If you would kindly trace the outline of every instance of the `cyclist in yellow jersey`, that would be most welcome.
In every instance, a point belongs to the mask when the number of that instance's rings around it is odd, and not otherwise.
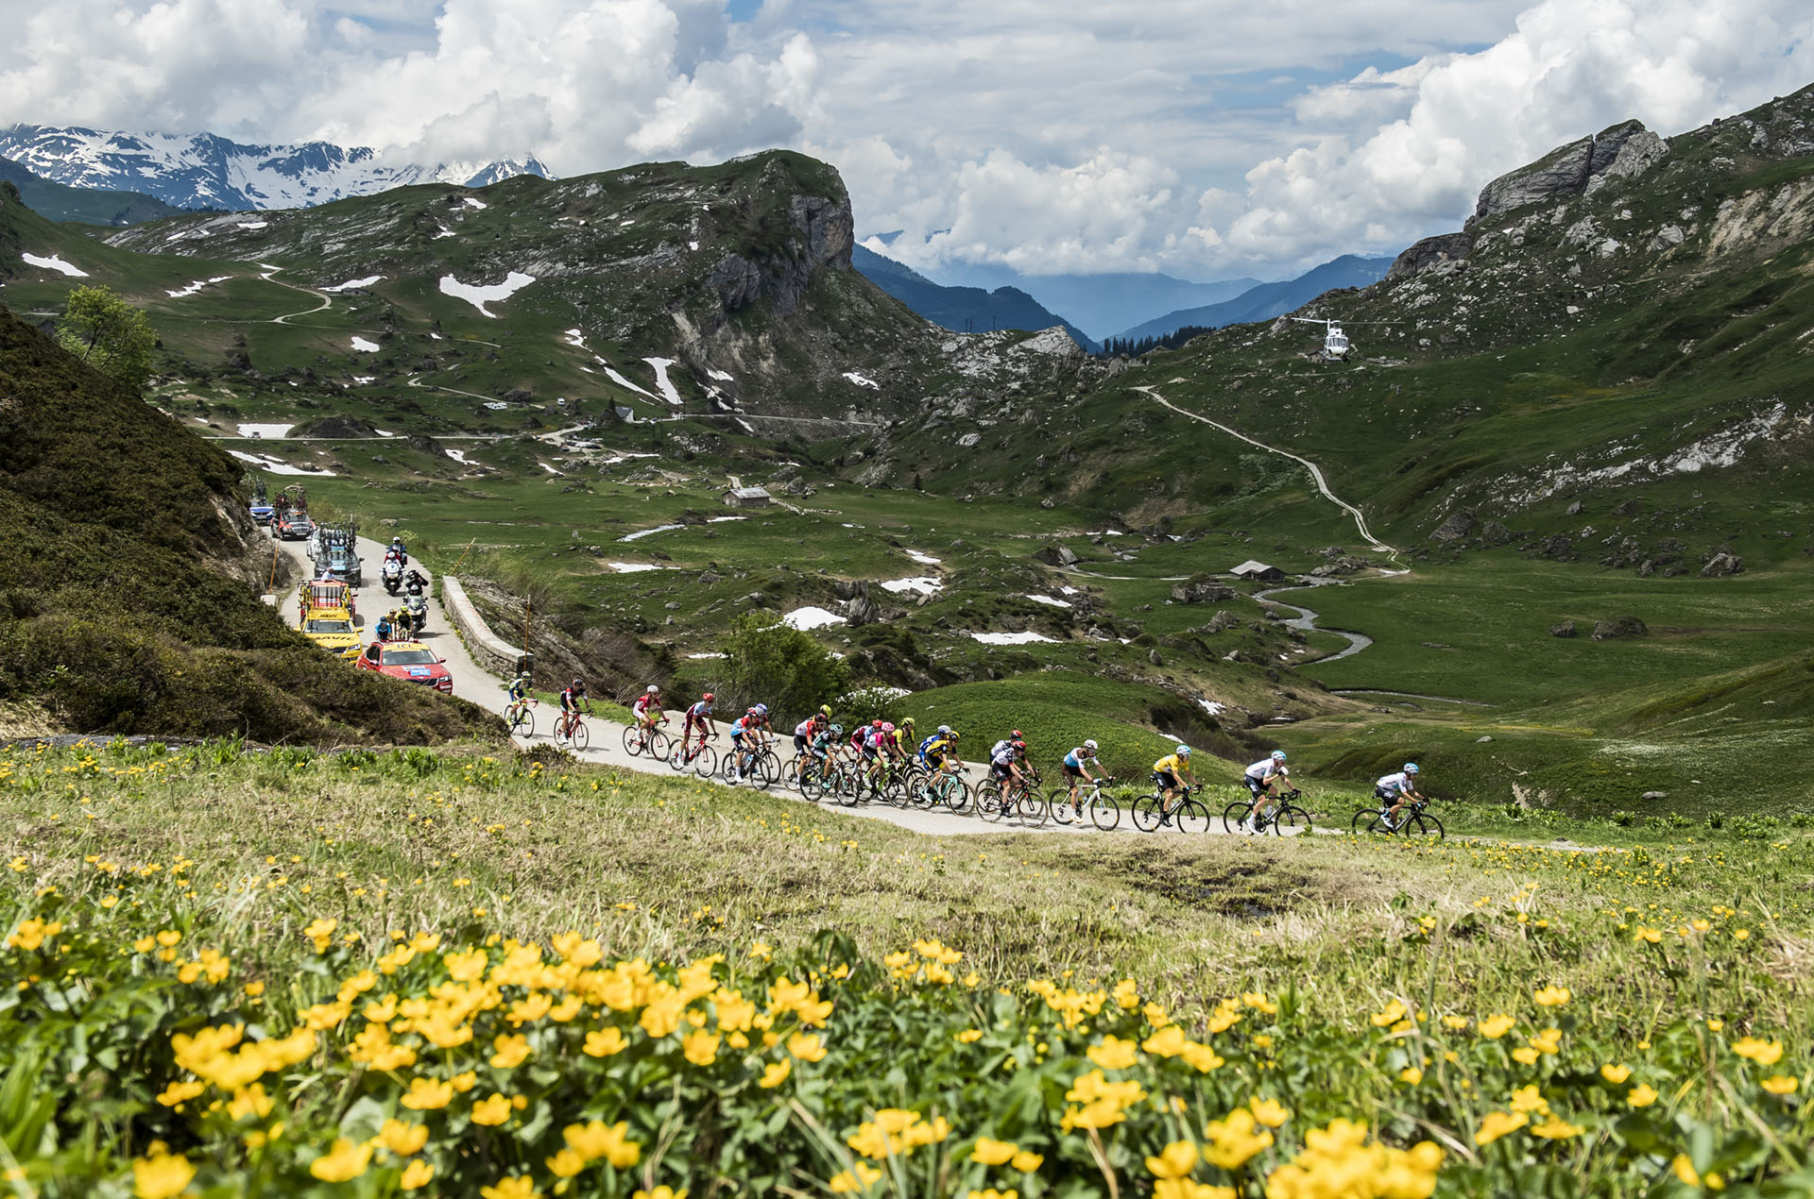
[[[1174,806],[1174,802],[1181,790],[1188,786],[1196,786],[1196,781],[1190,767],[1191,748],[1187,745],[1179,744],[1172,753],[1153,763],[1153,779],[1163,797],[1162,818],[1168,818]]]
[[[912,759],[917,749],[914,722],[911,717],[904,717],[897,727],[894,736],[899,759],[906,762]]]

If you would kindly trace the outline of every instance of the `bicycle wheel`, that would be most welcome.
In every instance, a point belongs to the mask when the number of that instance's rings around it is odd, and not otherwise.
[[[624,727],[622,738],[623,750],[632,757],[639,756],[643,751],[644,746],[640,728],[634,725]]]
[[[1115,830],[1120,824],[1121,810],[1118,801],[1108,794],[1097,792],[1091,796],[1087,806],[1092,824],[1100,831],[1106,832]]]
[[[1006,809],[999,788],[992,780],[979,786],[975,796],[977,814],[987,821],[1000,822]]]
[[[1027,827],[1041,827],[1046,822],[1049,812],[1045,797],[1028,787],[1024,786],[1015,793],[1015,806],[1016,814]]]
[[[951,811],[956,814],[963,814],[969,809],[972,799],[972,789],[966,781],[954,774],[947,774],[945,778],[935,785],[939,799]]]
[[[1364,808],[1355,813],[1351,821],[1351,832],[1356,834],[1375,833],[1383,833],[1389,831],[1384,822],[1384,812],[1378,809]]]
[[[739,780],[737,776],[738,767],[737,762],[739,754],[736,748],[728,749],[722,756],[718,766],[718,773],[722,781],[730,785],[735,785]]]
[[[781,766],[778,757],[771,751],[766,750],[756,756],[751,769],[752,780],[759,789],[766,790],[773,786],[780,776]]]
[[[1172,815],[1172,825],[1178,833],[1196,835],[1205,834],[1209,831],[1211,820],[1210,812],[1205,805],[1195,799],[1187,798],[1182,800]]]
[[[1440,819],[1429,812],[1413,813],[1401,827],[1401,831],[1406,837],[1420,839],[1432,842],[1440,842],[1446,837],[1446,831]]]
[[[809,802],[818,802],[824,793],[825,778],[817,763],[810,763],[802,769],[797,785],[801,798]]]
[[[1272,819],[1267,830],[1281,836],[1292,836],[1308,834],[1313,829],[1310,814],[1302,808],[1287,804],[1283,804],[1271,813]]]
[[[571,739],[573,748],[578,751],[583,751],[587,748],[589,740],[589,730],[583,720],[576,724],[572,731]]]
[[[1067,826],[1082,819],[1081,813],[1071,799],[1067,788],[1060,787],[1050,790],[1045,799],[1046,809],[1055,823]]]
[[[694,757],[692,763],[693,768],[699,777],[709,779],[713,776],[718,767],[719,756],[717,751],[709,745],[701,745]]]
[[[1247,831],[1243,827],[1247,821],[1251,806],[1251,801],[1234,800],[1226,806],[1222,815],[1222,824],[1225,833],[1232,834]]]
[[[1163,800],[1158,794],[1149,794],[1138,797],[1132,801],[1130,814],[1135,828],[1143,832],[1151,832],[1159,827]]]
[[[660,730],[650,730],[647,752],[653,759],[659,761],[665,759],[669,746],[673,739]]]
[[[557,719],[555,728],[552,735],[555,746],[560,749],[569,749],[572,744],[572,738],[569,730]]]
[[[861,801],[864,783],[857,773],[847,766],[840,766],[835,777],[835,788],[834,793],[840,804],[847,807],[854,807]]]
[[[519,708],[512,716],[510,723],[510,734],[527,739],[534,736],[534,715],[526,705]]]

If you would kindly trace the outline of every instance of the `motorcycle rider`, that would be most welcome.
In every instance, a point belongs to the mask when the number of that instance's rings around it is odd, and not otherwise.
[[[409,596],[420,596],[424,594],[428,581],[420,572],[412,568],[404,575],[403,580],[404,588]]]

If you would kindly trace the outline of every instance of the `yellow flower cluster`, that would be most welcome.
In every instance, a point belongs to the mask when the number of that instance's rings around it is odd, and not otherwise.
[[[1109,1081],[1101,1070],[1092,1070],[1076,1078],[1064,1097],[1069,1105],[1061,1118],[1061,1128],[1067,1132],[1077,1128],[1100,1129],[1122,1122],[1128,1109],[1146,1098],[1146,1092],[1138,1081]]]
[[[950,1135],[951,1127],[945,1116],[938,1116],[927,1122],[919,1112],[902,1109],[881,1109],[873,1120],[863,1123],[847,1141],[851,1148],[865,1157],[876,1160],[903,1155],[923,1146],[942,1142]]]
[[[22,921],[16,930],[7,937],[6,946],[31,951],[38,950],[46,939],[54,937],[63,930],[63,924],[58,921],[42,921],[34,918]]]
[[[1266,1179],[1267,1199],[1426,1199],[1433,1194],[1444,1155],[1440,1146],[1426,1140],[1405,1151],[1369,1141],[1367,1124],[1338,1119],[1322,1129],[1312,1130],[1305,1135],[1305,1146],[1292,1161],[1273,1170]]]

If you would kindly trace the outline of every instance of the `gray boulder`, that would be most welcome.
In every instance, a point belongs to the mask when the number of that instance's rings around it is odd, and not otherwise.
[[[1551,627],[1549,632],[1552,637],[1565,639],[1574,638],[1579,634],[1574,620],[1566,620]]]
[[[1601,620],[1596,622],[1592,634],[1592,639],[1596,641],[1631,638],[1646,636],[1649,630],[1642,620],[1632,615],[1612,620]]]
[[[1225,585],[1208,581],[1194,579],[1172,585],[1170,596],[1175,603],[1194,604],[1223,602],[1234,598],[1236,594],[1233,589]]]
[[[1741,557],[1725,552],[1715,553],[1705,564],[1700,571],[1701,577],[1721,577],[1735,575],[1742,572],[1744,568]]]
[[[1473,237],[1470,233],[1460,232],[1429,237],[1417,242],[1399,255],[1387,272],[1385,281],[1390,282],[1417,274],[1447,262],[1465,261],[1473,249]]]
[[[1055,543],[1042,548],[1033,555],[1036,559],[1049,565],[1061,567],[1066,567],[1074,565],[1079,561],[1078,556],[1066,546]]]
[[[1450,543],[1460,541],[1469,536],[1475,528],[1476,520],[1473,511],[1461,510],[1450,515],[1431,535],[1431,540],[1441,543]]]
[[[1466,224],[1470,228],[1476,223],[1492,216],[1563,195],[1572,195],[1584,189],[1590,173],[1595,139],[1587,137],[1560,147],[1536,162],[1503,175],[1487,184],[1479,195],[1475,211]]]

